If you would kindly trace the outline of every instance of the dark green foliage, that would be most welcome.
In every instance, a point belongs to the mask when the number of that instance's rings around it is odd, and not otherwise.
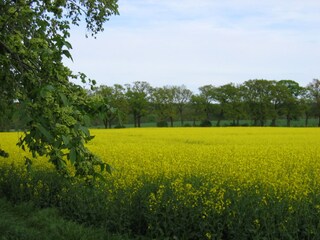
[[[7,113],[15,105],[19,105],[19,112],[26,128],[25,134],[20,140],[18,144],[21,148],[32,153],[32,157],[47,156],[61,174],[67,176],[71,174],[66,167],[67,160],[75,167],[75,175],[91,179],[97,177],[95,165],[103,169],[110,169],[83,145],[92,138],[87,127],[89,107],[86,95],[82,89],[69,81],[74,78],[78,78],[83,82],[95,85],[95,80],[87,80],[86,74],[80,73],[76,76],[63,64],[63,56],[73,60],[69,51],[73,46],[67,41],[70,36],[69,30],[72,25],[79,25],[80,19],[84,19],[88,31],[94,35],[103,30],[103,23],[108,20],[111,15],[118,14],[116,0],[62,1],[17,1],[0,1],[0,8],[0,95],[1,99],[0,114]],[[28,157],[26,162],[29,167],[32,162]],[[0,125],[3,118],[0,116]]]
[[[168,122],[166,121],[161,121],[157,122],[157,127],[168,127]]]
[[[9,156],[9,154],[3,150],[1,148],[0,151],[0,157],[8,158]]]
[[[137,81],[132,84],[132,85],[128,84],[124,85],[126,86],[126,91],[125,95],[128,103],[129,110],[132,114],[133,115],[134,127],[141,127],[141,118],[146,115],[147,110],[149,106],[151,87],[149,83],[142,81],[143,82]]]
[[[211,121],[207,120],[203,120],[203,122],[202,120],[199,126],[202,127],[211,127],[212,125]]]
[[[100,240],[109,239],[111,240],[130,239],[125,236],[117,236],[109,234],[102,229],[97,228],[85,227],[74,222],[63,219],[56,208],[52,208],[40,209],[35,207],[31,202],[27,203],[21,203],[17,205],[13,205],[3,199],[0,199],[0,210],[1,214],[0,223],[0,239],[10,239],[29,240],[40,239],[47,240],[51,239],[54,240],[59,239],[72,240],[70,239],[79,240]]]
[[[125,128],[127,127],[123,125],[115,125],[114,128],[118,129]]]

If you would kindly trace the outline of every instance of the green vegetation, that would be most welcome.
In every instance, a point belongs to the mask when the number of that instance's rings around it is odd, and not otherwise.
[[[18,205],[28,202],[37,209],[52,209],[63,218],[82,225],[95,228],[98,237],[102,230],[107,233],[118,234],[119,238],[160,239],[318,239],[320,235],[320,223],[319,219],[320,207],[320,181],[319,142],[320,128],[151,128],[133,129],[128,128],[117,130],[93,130],[96,137],[87,147],[112,164],[114,170],[111,176],[106,173],[104,181],[93,182],[89,186],[82,178],[64,179],[43,159],[33,166],[32,171],[26,171],[23,161],[17,157],[21,154],[14,144],[17,137],[16,133],[1,133],[8,140],[1,145],[16,153],[0,163],[0,196],[5,196],[10,203]],[[26,218],[21,223],[28,222]]]
[[[102,229],[97,229],[81,225],[74,222],[68,221],[62,218],[57,209],[53,208],[49,208],[41,209],[34,207],[32,203],[28,203],[26,202],[14,205],[4,199],[0,199],[0,210],[1,214],[0,223],[0,239],[3,240],[15,239],[24,240],[32,240],[36,239],[51,240],[61,239],[70,240],[113,240],[121,240],[130,239],[122,235],[123,236],[108,234]]]
[[[167,86],[154,88],[148,82],[135,82],[131,84],[94,87],[95,82],[82,73],[74,74],[63,63],[63,58],[71,59],[70,26],[80,25],[80,19],[84,20],[89,34],[94,36],[103,30],[103,24],[113,15],[118,14],[117,0],[84,0],[64,1],[16,0],[18,1],[0,1],[0,130],[22,129],[25,133],[11,141],[9,133],[4,133],[0,144],[0,156],[7,159],[0,162],[0,206],[1,214],[0,227],[1,239],[123,239],[136,238],[159,239],[320,239],[320,193],[318,129],[230,128],[123,129],[112,131],[96,131],[98,137],[93,141],[88,126],[102,125],[106,128],[132,126],[141,127],[145,121],[151,126],[208,126],[311,126],[311,119],[316,119],[320,127],[320,80],[316,79],[305,88],[292,80],[275,80],[255,79],[236,85],[231,83],[219,87],[211,85],[201,86],[197,95],[184,86]],[[69,81],[76,78],[91,85],[91,90],[87,90]],[[30,168],[36,157],[39,161]]]
[[[25,133],[18,141],[18,145],[23,149],[28,149],[32,154],[32,158],[26,158],[26,164],[31,166],[32,160],[38,156],[46,156],[60,174],[66,176],[74,175],[86,178],[96,178],[96,166],[100,166],[101,170],[108,169],[108,165],[95,156],[83,145],[92,139],[88,129],[88,115],[90,111],[86,93],[81,87],[74,84],[69,80],[77,78],[94,85],[95,81],[88,79],[84,73],[75,74],[63,64],[63,58],[73,59],[69,51],[73,46],[68,42],[71,26],[78,26],[83,19],[89,34],[95,35],[103,30],[103,24],[113,15],[118,14],[117,0],[89,0],[67,1],[63,0],[53,1],[27,0],[18,0],[16,1],[0,1],[0,96],[1,100],[0,107],[0,127],[7,129],[4,122],[8,122],[11,129],[11,119],[15,119],[17,113],[23,124],[23,129]],[[68,171],[68,162],[74,167],[74,171]],[[13,128],[21,128],[20,124]],[[5,148],[0,150],[5,152]]]
[[[135,82],[131,84],[97,87],[88,94],[93,110],[91,117],[92,127],[103,126],[108,129],[117,126],[143,127],[154,126],[183,126],[187,123],[192,126],[208,126],[210,121],[212,126],[306,126],[319,126],[319,87],[320,81],[316,79],[306,87],[301,86],[293,80],[283,80],[277,81],[261,79],[247,80],[242,84],[236,85],[231,83],[220,86],[207,85],[199,87],[199,93],[195,94],[184,86],[175,86],[153,87],[146,82]]]

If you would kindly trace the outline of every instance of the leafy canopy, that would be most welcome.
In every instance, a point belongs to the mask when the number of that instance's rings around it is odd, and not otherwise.
[[[111,168],[104,163],[89,151],[84,144],[93,138],[88,131],[86,113],[89,109],[85,92],[82,88],[69,81],[74,78],[79,78],[84,82],[88,81],[85,74],[73,74],[63,63],[63,57],[73,59],[69,51],[73,46],[67,41],[70,36],[70,27],[84,21],[88,32],[93,36],[104,30],[103,25],[113,15],[118,15],[117,0],[46,0],[42,1],[36,0],[1,0],[0,8],[0,98],[7,102],[15,102],[21,105],[21,114],[26,123],[27,128],[23,137],[19,140],[18,145],[24,149],[30,151],[34,157],[46,155],[60,173],[70,175],[71,171],[67,167],[67,159],[73,167],[75,175],[88,178],[97,176],[96,165],[100,166],[102,170]],[[30,165],[32,160],[26,157],[26,164]],[[0,149],[0,154],[7,157],[7,153]],[[89,83],[95,83],[89,79]]]

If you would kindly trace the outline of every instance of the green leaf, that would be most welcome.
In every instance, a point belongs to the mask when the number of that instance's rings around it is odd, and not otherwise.
[[[35,123],[35,127],[41,132],[41,134],[45,136],[47,140],[51,142],[51,140],[52,142],[54,138],[53,137],[50,133],[50,132],[45,129],[40,123],[36,124]]]
[[[45,89],[49,91],[54,91],[55,89],[55,87],[49,84],[50,85],[46,85]]]
[[[73,165],[74,165],[77,159],[77,155],[76,150],[75,148],[71,148],[69,155],[69,159],[72,164]]]
[[[99,179],[106,183],[107,183],[105,178],[102,174],[95,172],[94,171],[93,176],[94,178]]]
[[[83,115],[83,119],[85,126],[89,126],[90,124],[90,117],[87,115]]]
[[[63,103],[64,106],[68,106],[69,104],[69,103],[65,94],[61,93],[59,93],[60,98]]]
[[[9,156],[9,154],[3,150],[1,148],[0,150],[0,156],[6,158],[10,157]]]
[[[112,169],[111,165],[107,164],[105,164],[106,166],[106,171],[110,174],[112,174]]]
[[[65,46],[69,49],[72,49],[72,45],[67,41],[64,41]]]
[[[90,137],[90,133],[88,128],[84,126],[80,126],[79,129],[88,137]]]
[[[25,158],[25,164],[27,168],[27,171],[30,171],[31,169],[32,164],[32,160],[30,158],[26,157]]]
[[[62,53],[63,54],[68,58],[72,60],[73,62],[73,60],[72,56],[68,50],[63,50]]]
[[[65,146],[68,146],[70,142],[70,138],[68,136],[64,135],[62,135],[62,138]]]
[[[105,165],[107,164],[102,163],[104,164],[100,164],[100,170],[102,173],[105,169]]]

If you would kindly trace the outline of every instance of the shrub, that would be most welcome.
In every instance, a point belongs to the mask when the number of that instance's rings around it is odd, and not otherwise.
[[[211,121],[207,120],[203,120],[200,124],[200,127],[211,127],[212,125]]]
[[[157,127],[168,127],[168,125],[167,121],[161,121],[157,122]]]
[[[127,128],[123,125],[119,125],[119,124],[113,127],[116,129]]]

